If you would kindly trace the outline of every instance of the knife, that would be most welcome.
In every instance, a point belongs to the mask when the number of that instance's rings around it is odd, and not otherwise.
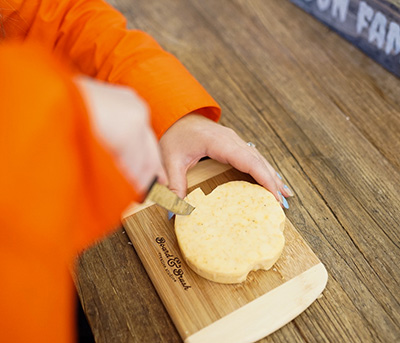
[[[195,208],[185,201],[179,197],[167,187],[158,183],[156,178],[153,182],[149,189],[149,191],[145,200],[149,199],[164,208],[176,214],[183,215],[189,215]]]

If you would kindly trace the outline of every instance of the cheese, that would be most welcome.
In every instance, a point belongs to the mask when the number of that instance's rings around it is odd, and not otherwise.
[[[188,195],[185,200],[196,208],[189,216],[176,216],[175,223],[175,231],[182,254],[186,262],[196,273],[209,280],[221,283],[239,283],[244,281],[250,271],[261,269],[268,270],[277,261],[284,247],[284,237],[283,232],[285,219],[285,215],[280,205],[271,193],[261,186],[242,181],[233,181],[218,186],[207,197],[199,187]]]

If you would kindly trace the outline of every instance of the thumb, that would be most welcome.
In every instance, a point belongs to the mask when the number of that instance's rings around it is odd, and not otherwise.
[[[183,198],[186,196],[187,186],[187,181],[186,177],[187,167],[183,164],[170,161],[166,163],[166,170],[168,177],[169,183],[168,188],[180,197]]]

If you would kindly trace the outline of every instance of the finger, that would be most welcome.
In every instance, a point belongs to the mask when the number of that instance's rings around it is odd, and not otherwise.
[[[183,198],[186,196],[187,186],[187,181],[186,176],[187,168],[184,164],[179,161],[173,161],[173,158],[169,158],[168,161],[164,161],[165,165],[166,172],[168,177],[168,186],[170,190],[171,190],[180,197]]]
[[[285,197],[293,197],[294,195],[293,191],[285,184],[284,184],[282,192],[282,195],[283,193]]]
[[[260,152],[260,155],[265,164],[272,174],[275,182],[277,186],[278,190],[279,193],[285,197],[291,196],[292,193],[291,192],[289,188],[285,185],[281,176],[272,166],[265,158]]]
[[[282,198],[280,193],[280,188],[279,179],[277,180],[275,171],[273,169],[267,162],[266,164],[264,159],[258,156],[257,159],[257,163],[252,163],[248,173],[261,185],[267,189],[270,190],[277,200],[282,203]]]
[[[254,144],[245,143],[240,137],[233,135],[233,143],[224,146],[228,148],[220,147],[212,152],[215,153],[213,158],[218,160],[223,163],[228,163],[240,171],[250,174],[258,183],[270,191],[280,203],[282,207],[288,208],[289,206],[285,198],[291,194],[289,188],[285,187],[284,183],[278,176],[275,170],[257,149],[256,149]]]
[[[273,178],[275,182],[278,189],[277,193],[278,195],[278,199],[281,204],[281,206],[287,209],[289,209],[289,205],[285,197],[289,197],[294,195],[293,194],[289,187],[285,185],[280,175],[271,165],[257,149],[257,151],[260,157],[273,176]]]
[[[279,189],[276,178],[276,174],[272,167],[264,160],[259,152],[253,147],[249,147],[243,141],[243,144],[237,144],[234,146],[230,145],[226,145],[218,148],[218,150],[210,150],[210,157],[215,159],[223,163],[227,163],[231,165],[242,172],[250,174],[258,183],[270,191],[274,195],[277,200],[281,202],[281,198],[278,193]]]
[[[162,164],[159,150],[156,139],[150,128],[143,126],[142,131],[130,140],[127,140],[116,156],[116,161],[121,170],[139,194],[145,194],[152,182],[156,176],[159,178],[159,182],[166,184],[166,176]]]
[[[157,176],[157,180],[159,183],[164,185],[168,185],[168,178],[165,170],[163,166],[161,164],[157,173],[156,172]]]
[[[292,190],[283,182],[283,179],[281,175],[277,172],[276,173],[278,178],[280,182],[279,185],[279,189],[282,193],[284,197],[290,197],[294,196],[294,194]]]

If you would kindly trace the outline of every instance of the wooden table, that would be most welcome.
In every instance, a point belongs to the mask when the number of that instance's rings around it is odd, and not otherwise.
[[[233,128],[247,141],[252,141],[280,173],[297,195],[289,200],[290,207],[287,216],[325,265],[330,276],[324,294],[302,314],[283,328],[266,338],[261,342],[400,342],[400,101],[400,81],[347,42],[287,0],[163,0],[114,0],[110,2],[126,15],[131,28],[140,28],[150,33],[168,50],[177,56],[217,100],[223,108],[222,124]],[[97,342],[177,342],[181,340],[123,229],[119,229],[116,233],[84,253],[79,262],[78,290]]]

